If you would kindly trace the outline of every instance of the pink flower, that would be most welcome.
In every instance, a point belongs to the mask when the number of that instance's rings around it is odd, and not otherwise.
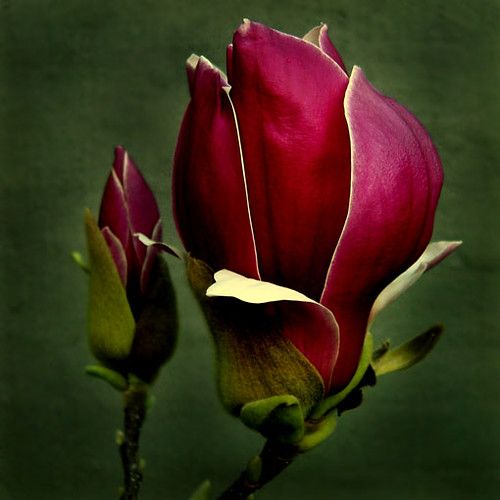
[[[432,233],[434,216],[444,176],[439,157],[425,129],[408,110],[376,90],[357,66],[348,77],[343,61],[327,35],[327,25],[314,28],[301,39],[245,19],[227,49],[227,77],[203,57],[192,56],[186,61],[191,98],[181,127],[174,164],[174,208],[177,227],[187,251],[213,268],[217,283],[208,290],[208,296],[229,296],[253,303],[282,302],[283,332],[319,372],[327,395],[346,386],[356,370],[368,324],[381,307],[395,298],[426,270],[440,261],[458,245],[442,241],[425,251]],[[399,282],[385,289],[406,270]],[[382,292],[376,311],[371,309]]]

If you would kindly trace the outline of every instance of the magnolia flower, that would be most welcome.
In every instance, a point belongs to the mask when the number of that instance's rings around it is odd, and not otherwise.
[[[274,303],[271,314],[278,317],[280,334],[288,339],[321,377],[324,396],[337,392],[348,384],[357,368],[368,325],[380,309],[456,248],[458,242],[441,242],[428,246],[443,178],[440,159],[426,130],[406,108],[375,90],[357,65],[349,76],[341,57],[328,37],[326,24],[314,28],[301,39],[245,19],[227,49],[227,76],[203,57],[191,56],[186,63],[191,97],[180,131],[174,165],[174,210],[178,230],[188,252],[215,271],[215,282],[206,293],[209,297],[230,297],[253,304]]]
[[[175,340],[177,324],[174,298],[167,267],[158,254],[159,250],[155,246],[146,247],[138,238],[139,233],[151,238],[160,239],[162,229],[158,207],[152,191],[126,151],[121,147],[116,147],[113,167],[107,181],[102,199],[98,225],[89,213],[85,214],[90,260],[90,281],[89,338],[92,351],[102,363],[120,372],[132,373],[148,381],[155,376],[160,366],[171,354]]]

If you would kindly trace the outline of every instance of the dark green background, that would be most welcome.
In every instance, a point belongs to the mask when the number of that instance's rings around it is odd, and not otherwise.
[[[302,34],[320,21],[325,21],[349,68],[358,63],[377,87],[409,107],[429,129],[442,155],[446,179],[435,226],[436,239],[464,239],[464,246],[380,317],[373,329],[377,339],[403,340],[442,320],[447,333],[427,361],[410,371],[382,378],[376,388],[368,390],[362,408],[343,417],[333,438],[306,456],[257,496],[263,499],[492,499],[500,488],[499,374],[500,333],[498,326],[499,292],[499,72],[498,1],[426,1],[273,0],[196,2],[63,0],[0,0],[0,72],[1,258],[0,499],[114,499],[121,476],[113,435],[121,420],[119,396],[112,389],[83,375],[83,366],[92,361],[85,340],[86,278],[69,259],[70,250],[83,249],[82,210],[87,205],[96,212],[115,144],[125,144],[140,166],[159,198],[169,241],[177,241],[169,214],[171,161],[178,128],[188,98],[183,62],[192,51],[204,55],[223,67],[225,46],[243,16],[255,19],[291,33]],[[143,499],[186,499],[197,484],[209,477],[219,491],[260,447],[262,439],[223,412],[215,396],[210,338],[178,264],[171,262],[183,320],[177,354],[163,372],[154,390],[158,400],[143,433],[143,453],[147,461]]]

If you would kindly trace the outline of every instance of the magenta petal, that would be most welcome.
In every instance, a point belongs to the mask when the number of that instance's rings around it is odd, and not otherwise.
[[[302,39],[281,33],[257,23],[245,22],[235,34],[233,42],[231,72],[232,95],[240,127],[252,218],[262,279],[295,289],[314,299],[319,299],[332,254],[343,226],[348,207],[350,164],[349,137],[343,111],[343,98],[349,79],[335,62],[318,48]]]
[[[121,185],[123,186],[124,172],[125,156],[128,154],[123,146],[119,145],[115,147],[114,154],[113,170],[114,170]]]
[[[174,213],[179,233],[187,250],[216,270],[226,268],[253,278],[259,278],[252,231],[249,217],[246,192],[234,117],[228,96],[224,88],[227,84],[222,74],[205,59],[200,57],[193,82],[192,99],[185,114],[178,141],[174,162],[173,185]]]
[[[334,387],[340,388],[346,385],[355,371],[365,334],[369,312],[377,295],[386,285],[407,268],[422,254],[430,238],[435,211],[442,182],[442,171],[440,161],[425,130],[405,109],[378,93],[369,83],[360,69],[355,67],[347,90],[345,106],[352,147],[352,184],[349,211],[344,230],[334,254],[321,302],[334,313],[340,328],[341,340],[339,357],[334,373]]]
[[[280,308],[283,325],[283,333],[318,371],[322,378],[325,386],[325,395],[330,392],[333,371],[339,350],[339,332],[337,323],[331,311],[318,304],[301,302],[285,302],[275,304]]]
[[[125,288],[127,284],[127,260],[126,256],[125,251],[120,241],[113,233],[110,228],[106,226],[101,231],[104,237],[109,248],[117,269],[119,276]]]
[[[303,38],[319,47],[329,56],[346,72],[345,65],[339,53],[336,48],[331,41],[328,35],[328,27],[326,24],[322,24],[311,29]]]
[[[158,207],[153,194],[142,175],[126,151],[123,157],[123,184],[126,202],[128,207],[128,212],[131,235],[138,232],[151,236],[154,228],[160,216]],[[139,266],[142,267],[146,254],[146,248],[135,238],[131,238]]]
[[[115,170],[113,169],[110,174],[106,183],[101,203],[99,218],[99,228],[109,227],[113,234],[120,240],[123,247],[126,248],[129,237],[129,228],[127,207],[123,188]]]
[[[234,45],[230,44],[227,46],[226,53],[226,70],[229,84],[231,84],[232,77],[232,73],[233,69],[232,70],[233,50],[233,46]]]

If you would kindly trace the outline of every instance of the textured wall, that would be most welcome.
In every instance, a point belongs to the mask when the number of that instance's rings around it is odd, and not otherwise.
[[[325,21],[349,68],[358,63],[376,86],[412,109],[431,132],[443,158],[446,179],[435,228],[435,239],[464,239],[464,246],[378,319],[373,332],[379,341],[389,336],[398,342],[441,320],[447,328],[444,338],[426,362],[408,372],[383,378],[358,410],[342,418],[334,438],[300,460],[257,497],[263,499],[491,499],[500,486],[500,444],[498,391],[500,339],[498,324],[500,261],[498,229],[499,197],[499,36],[500,1],[488,0],[477,2],[427,0],[413,1],[312,0],[194,1],[0,0],[0,16],[1,320],[0,375],[0,499],[112,499],[122,478],[113,439],[121,420],[119,395],[81,372],[91,360],[85,341],[86,279],[70,260],[69,251],[83,248],[82,207],[97,209],[115,143],[125,144],[158,194],[170,241],[177,239],[169,215],[169,177],[177,130],[188,98],[183,61],[192,52],[203,54],[223,67],[225,45],[243,16],[254,19],[299,35],[320,21]],[[261,439],[223,412],[215,396],[210,339],[197,307],[186,286],[181,265],[170,265],[179,291],[182,328],[177,354],[162,374],[154,390],[158,400],[143,432],[143,453],[148,462],[143,492],[145,499],[183,499],[207,476],[221,489],[260,446]]]

